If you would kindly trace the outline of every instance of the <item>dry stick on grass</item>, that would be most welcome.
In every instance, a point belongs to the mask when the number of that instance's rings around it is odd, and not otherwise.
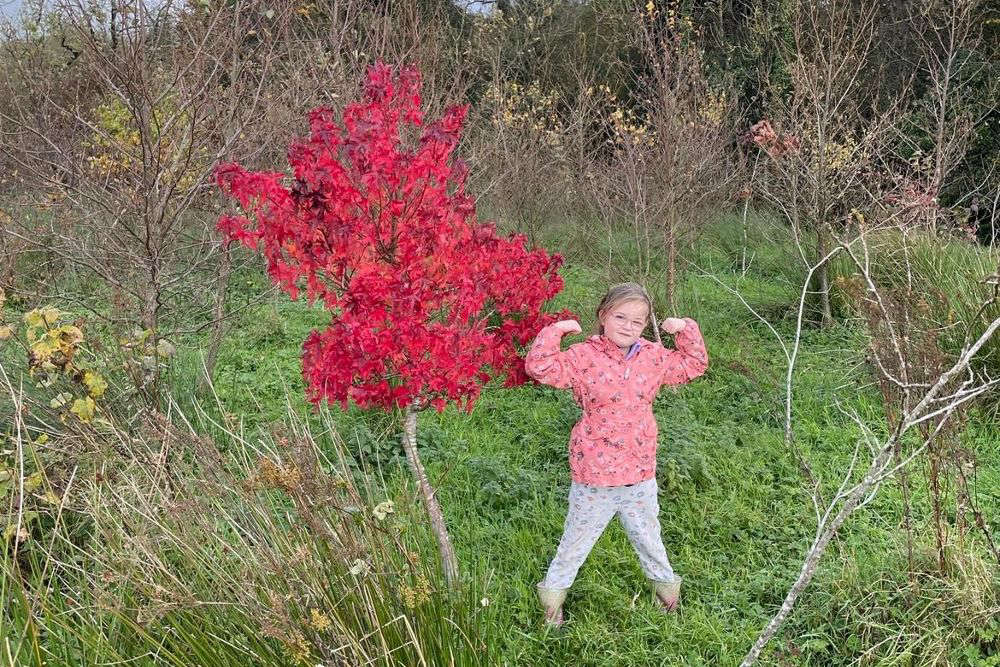
[[[808,585],[829,542],[852,513],[872,500],[884,480],[908,464],[938,433],[952,413],[961,406],[1000,385],[1000,379],[986,379],[977,384],[970,377],[949,395],[939,396],[944,388],[962,373],[968,373],[973,357],[1000,327],[1000,317],[993,321],[973,344],[965,346],[955,363],[931,383],[912,383],[905,375],[898,379],[878,361],[880,372],[905,389],[907,398],[896,426],[883,444],[870,447],[873,457],[861,482],[849,487],[857,460],[857,449],[840,487],[830,502],[822,502],[821,491],[804,458],[794,445],[792,415],[794,369],[801,338],[805,300],[813,272],[839,252],[847,254],[863,277],[870,292],[874,294],[884,316],[889,316],[878,288],[871,276],[871,256],[863,231],[857,238],[842,242],[808,270],[800,294],[794,339],[790,349],[778,331],[746,301],[742,295],[711,274],[702,274],[739,298],[743,305],[769,329],[781,345],[788,364],[785,385],[785,441],[813,486],[812,498],[817,517],[817,528],[814,540],[804,559],[799,576],[788,592],[781,608],[765,628],[742,663],[744,667],[753,664],[768,641],[772,638],[791,611],[798,596]],[[924,442],[897,465],[893,465],[893,455],[904,434],[911,429],[935,418],[939,421]],[[901,368],[906,369],[905,354],[891,321],[887,321],[891,340]],[[871,441],[871,432],[856,415],[849,415]],[[864,248],[860,258],[854,249],[855,244]],[[914,406],[915,390],[924,390]]]
[[[967,370],[974,356],[1000,327],[1000,318],[996,318],[975,342],[964,347],[958,359],[921,398],[918,404],[901,416],[898,426],[875,452],[862,480],[847,489],[850,471],[841,487],[828,505],[818,525],[815,538],[805,557],[798,577],[788,592],[780,610],[767,625],[741,663],[741,667],[747,667],[756,661],[764,647],[775,634],[791,611],[798,597],[810,582],[829,543],[849,516],[874,498],[882,482],[912,460],[914,456],[925,448],[954,410],[964,403],[993,389],[1000,381],[996,379],[985,381],[972,387],[941,398],[937,396],[948,383]],[[941,417],[938,425],[916,450],[896,466],[892,465],[894,451],[897,444],[910,429],[934,417]],[[866,432],[871,433],[860,419],[854,416],[855,423]]]
[[[768,625],[744,661],[744,665],[752,664],[767,641],[772,637],[790,611],[797,597],[808,584],[828,543],[845,520],[855,511],[871,500],[877,492],[882,481],[907,465],[938,433],[950,415],[960,406],[994,388],[998,381],[988,379],[974,385],[972,378],[965,381],[957,391],[942,397],[937,397],[946,385],[968,369],[975,354],[1000,327],[999,317],[983,333],[975,343],[966,346],[955,363],[932,383],[913,383],[904,375],[898,379],[879,362],[880,372],[905,389],[906,400],[895,428],[890,436],[880,448],[873,448],[873,459],[862,481],[845,491],[854,467],[849,471],[836,495],[827,506],[817,526],[816,538],[805,559],[799,577],[791,588],[781,609]],[[937,425],[920,446],[893,467],[894,454],[904,434],[912,428],[935,418],[939,419]],[[851,243],[840,246],[849,255],[864,278],[869,291],[875,295],[885,317],[889,315],[879,291],[871,277],[868,249],[862,235],[861,244],[865,250],[864,261],[855,254]],[[898,367],[906,369],[905,352],[900,346],[892,321],[887,321],[892,341],[900,362]],[[926,390],[915,406],[911,402],[917,398],[912,394],[919,389]],[[870,432],[856,416],[851,417],[865,431]],[[844,503],[831,519],[831,516],[840,502]]]

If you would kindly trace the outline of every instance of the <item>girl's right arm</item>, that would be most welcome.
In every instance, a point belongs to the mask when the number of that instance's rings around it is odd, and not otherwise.
[[[569,388],[577,376],[575,356],[570,349],[563,353],[560,349],[561,338],[567,333],[577,333],[581,331],[578,323],[572,320],[566,320],[544,327],[536,337],[525,359],[525,369],[527,374],[539,382],[558,388]]]

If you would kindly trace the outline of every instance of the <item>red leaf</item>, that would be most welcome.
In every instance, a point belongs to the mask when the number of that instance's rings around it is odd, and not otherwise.
[[[468,166],[454,155],[469,108],[450,107],[441,118],[427,124],[415,146],[403,139],[423,124],[419,72],[409,67],[396,71],[380,62],[368,70],[361,99],[346,106],[340,119],[324,106],[309,112],[309,136],[291,144],[287,152],[292,178],[280,173],[246,171],[237,164],[220,164],[214,175],[221,190],[235,199],[245,215],[222,215],[217,226],[225,238],[262,251],[270,277],[295,299],[303,285],[309,302],[320,301],[332,312],[328,328],[310,333],[303,345],[303,376],[309,401],[403,408],[417,398],[440,411],[450,402],[471,411],[483,385],[498,374],[508,387],[527,381],[519,351],[543,325],[570,314],[548,315],[540,309],[562,289],[561,257],[527,247],[524,237],[499,237],[493,225],[478,223],[474,199],[463,192]]]

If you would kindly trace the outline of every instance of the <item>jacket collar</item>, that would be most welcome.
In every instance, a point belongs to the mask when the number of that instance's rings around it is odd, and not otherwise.
[[[629,359],[629,352],[633,358],[643,346],[649,344],[646,340],[640,337],[632,349],[624,351],[608,338],[602,335],[593,335],[588,339],[592,346],[607,356],[617,361],[623,361]]]

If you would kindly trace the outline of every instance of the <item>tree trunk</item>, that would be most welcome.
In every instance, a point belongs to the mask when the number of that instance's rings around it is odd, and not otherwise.
[[[945,493],[941,483],[943,456],[937,444],[929,439],[927,448],[929,467],[928,475],[929,489],[935,533],[939,570],[944,575],[947,569],[946,552],[947,532],[945,522],[944,509]],[[925,423],[920,425],[923,438],[928,439],[931,428],[929,424]]]
[[[830,541],[837,533],[841,526],[854,511],[875,484],[877,476],[893,453],[894,439],[878,453],[862,482],[850,492],[840,510],[829,522],[821,525],[813,544],[807,554],[797,579],[789,590],[781,608],[765,628],[739,666],[748,667],[756,662],[765,646],[776,633],[792,609],[798,597],[809,584]]]
[[[740,268],[742,277],[746,277],[748,270],[747,256],[748,250],[748,219],[749,195],[744,204],[742,219],[742,231],[743,237],[740,258]]]
[[[417,484],[431,523],[432,530],[437,540],[443,569],[449,588],[457,587],[459,574],[457,560],[452,544],[448,535],[442,512],[419,456],[416,440],[417,412],[412,404],[406,408],[404,423],[403,436],[404,448],[412,475]]]
[[[828,507],[828,512],[819,522],[815,539],[807,553],[798,577],[787,593],[781,608],[758,637],[753,646],[739,666],[748,667],[756,662],[765,646],[776,633],[792,609],[799,595],[809,584],[830,541],[837,533],[841,526],[862,503],[876,485],[881,483],[898,441],[903,438],[907,430],[927,417],[927,413],[933,409],[934,401],[950,401],[939,420],[947,419],[950,412],[967,399],[957,399],[953,396],[943,399],[936,398],[944,387],[957,376],[968,369],[972,359],[1000,328],[1000,318],[996,318],[986,329],[977,341],[969,345],[964,346],[959,360],[949,369],[943,372],[919,402],[911,409],[900,414],[901,425],[897,426],[885,445],[873,459],[862,481],[843,496],[843,503],[836,515],[831,519],[829,514],[836,506],[837,499]],[[993,383],[987,383],[980,386],[974,396],[983,394]],[[849,477],[843,483],[848,484]]]
[[[821,328],[827,328],[833,325],[833,320],[830,296],[829,261],[823,263],[817,268],[818,293],[821,318]],[[821,225],[817,231],[818,251],[818,257],[821,258],[825,257],[829,251],[829,239],[826,231]]]
[[[139,389],[143,392],[150,407],[155,407],[159,405],[159,383],[160,377],[157,350],[157,344],[159,340],[158,323],[160,293],[158,283],[158,271],[155,265],[151,264],[149,271],[150,282],[144,293],[144,300],[141,318],[143,327],[152,332],[148,343],[150,347],[144,351],[143,357],[151,357],[151,361],[143,363],[139,381],[140,385]]]
[[[117,51],[119,41],[118,36],[119,8],[117,2],[110,2],[110,14],[109,25],[110,33],[111,51]]]
[[[654,335],[657,343],[662,344],[662,337],[660,331],[661,321],[656,316],[655,311],[651,310],[650,314],[649,314]]]
[[[0,209],[0,290],[9,290],[10,294],[13,295],[14,289],[16,269],[19,253],[13,246],[2,219],[4,213]]]
[[[668,261],[667,272],[667,298],[668,316],[674,317],[677,316],[676,296],[676,284],[677,280],[676,273],[676,237],[675,220],[667,220],[666,233],[667,257]]]
[[[225,298],[232,267],[231,251],[229,242],[224,242],[222,246],[212,314],[213,320],[210,340],[203,369],[204,373],[199,378],[197,392],[203,393],[211,383],[211,379],[218,356],[223,334],[225,330],[224,322],[225,310]]]

